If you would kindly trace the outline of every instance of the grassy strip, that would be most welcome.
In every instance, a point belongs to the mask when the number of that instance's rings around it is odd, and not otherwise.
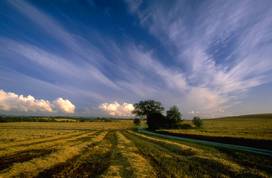
[[[157,143],[151,142],[147,139],[130,133],[126,135],[133,140],[140,150],[142,150],[142,153],[151,158],[151,160],[161,167],[161,169],[167,172],[168,176],[175,177],[182,177],[186,176],[193,177],[204,177],[202,176],[211,177],[225,177],[223,176],[238,177],[248,176],[255,177],[265,177],[265,174],[260,173],[253,170],[238,169],[238,170],[231,168],[227,160],[227,164],[223,164],[222,161],[220,162],[215,159],[208,159],[201,155],[186,156],[184,155],[178,155],[176,151],[173,151],[171,143],[167,148]],[[177,173],[175,175],[171,175],[172,171]],[[162,155],[168,153],[168,157],[164,155]]]
[[[272,140],[260,139],[261,138],[256,139],[250,138],[237,137],[223,136],[219,136],[213,135],[215,136],[208,135],[194,134],[184,133],[180,133],[169,131],[157,131],[157,133],[169,135],[174,136],[189,138],[204,140],[217,142],[221,143],[234,144],[238,145],[254,147],[259,148],[272,150]]]
[[[106,132],[103,132],[103,133],[99,135],[92,139],[92,141],[83,143],[79,143],[78,145],[72,146],[71,145],[67,143],[60,147],[58,151],[52,153],[44,157],[42,157],[36,158],[26,162],[20,163],[16,163],[9,169],[1,173],[0,176],[5,177],[35,177],[38,173],[56,165],[59,164],[63,163],[72,158],[75,156],[80,154],[82,150],[84,150],[90,143],[95,142],[102,141],[105,136]]]

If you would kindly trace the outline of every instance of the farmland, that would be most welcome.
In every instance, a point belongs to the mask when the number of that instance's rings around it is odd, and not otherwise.
[[[132,121],[128,120],[123,121],[101,122],[42,123],[38,122],[28,122],[0,123],[0,177],[126,177],[201,177],[272,177],[272,172],[271,166],[272,162],[269,157],[241,152],[227,150],[191,143],[151,136],[136,132],[133,128]]]
[[[272,138],[272,114],[262,114],[258,115],[250,115],[230,117],[215,119],[207,119],[203,120],[204,126],[200,129],[187,129],[171,130],[171,132],[200,135],[214,136],[229,137],[238,137],[242,138],[261,139],[271,140]],[[184,123],[191,124],[191,121],[185,119]]]

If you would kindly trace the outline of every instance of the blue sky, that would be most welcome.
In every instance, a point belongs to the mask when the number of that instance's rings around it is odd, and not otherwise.
[[[133,108],[131,104],[146,99],[153,99],[161,101],[166,108],[176,104],[181,110],[185,117],[197,115],[208,117],[254,113],[272,112],[272,5],[272,1],[268,0],[214,1],[203,0],[159,1],[125,0],[121,1],[91,0],[66,1],[62,0],[53,1],[37,0],[33,1],[13,0],[5,0],[0,2],[0,114],[51,115],[59,115],[100,116],[104,115],[119,116],[127,116]]]

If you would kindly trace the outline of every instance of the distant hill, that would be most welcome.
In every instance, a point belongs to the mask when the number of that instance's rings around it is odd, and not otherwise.
[[[244,119],[242,118],[248,119],[253,118],[251,119],[260,118],[272,119],[272,113],[264,113],[262,114],[250,114],[246,115],[230,116],[215,118],[211,118],[214,119]]]

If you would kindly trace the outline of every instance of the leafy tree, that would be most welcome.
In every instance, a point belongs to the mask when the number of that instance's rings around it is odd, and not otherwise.
[[[167,112],[167,117],[166,115],[167,123],[167,127],[170,128],[177,128],[178,126],[178,124],[181,120],[182,115],[179,110],[177,106],[172,106]]]
[[[134,106],[134,110],[132,113],[140,117],[146,117],[147,121],[148,128],[153,130],[156,129],[161,128],[164,123],[165,125],[165,116],[162,115],[162,112],[164,109],[161,104],[160,102],[152,100],[146,100],[144,101],[140,101],[139,103],[135,103]]]
[[[157,101],[151,100],[148,100],[144,101],[140,101],[139,103],[135,103],[134,106],[134,111],[131,113],[135,114],[140,117],[147,117],[148,114],[155,113],[161,113],[164,109],[161,105],[161,103]]]
[[[199,119],[201,118],[197,116],[193,118],[192,123],[198,128],[202,127],[203,123],[201,119]]]
[[[162,128],[166,128],[165,127],[167,123],[165,122],[167,121],[165,116],[162,113],[156,112],[152,113],[149,113],[147,116],[147,121],[148,129],[153,130],[154,130]]]

